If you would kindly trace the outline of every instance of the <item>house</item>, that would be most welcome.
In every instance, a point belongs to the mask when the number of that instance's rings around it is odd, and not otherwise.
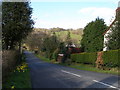
[[[103,51],[107,51],[108,50],[108,46],[107,48],[106,43],[108,43],[109,39],[107,36],[110,34],[108,33],[112,33],[111,28],[114,27],[115,27],[115,23],[118,22],[118,17],[120,17],[118,14],[119,12],[120,14],[120,0],[118,3],[118,8],[116,10],[116,16],[114,20],[104,33],[103,32],[104,38],[104,46]]]
[[[81,48],[78,48],[74,45],[76,44],[72,44],[70,45],[66,45],[67,50],[66,51],[63,55],[63,53],[59,53],[57,57],[57,61],[60,63],[63,61],[61,60],[66,60],[69,56],[71,54],[81,53],[81,51],[82,53]]]
[[[66,45],[66,48],[68,48],[68,52],[72,53],[71,54],[79,53],[83,52],[81,50],[81,48],[78,48],[74,45],[76,44],[71,44],[73,45]]]

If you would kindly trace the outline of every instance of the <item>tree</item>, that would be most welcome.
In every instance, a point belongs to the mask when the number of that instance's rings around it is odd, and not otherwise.
[[[68,46],[72,45],[72,43],[70,31],[69,30],[66,38],[66,43]]]
[[[116,20],[116,21],[113,25],[110,30],[111,30],[111,31],[106,38],[108,38],[108,43],[107,41],[106,45],[108,49],[109,50],[113,50],[120,49],[120,35],[119,37],[120,33],[120,13],[118,13],[118,17],[119,16]]]
[[[48,58],[52,59],[53,52],[57,49],[59,44],[59,40],[58,40],[56,35],[55,32],[54,32],[52,36],[48,36],[44,39],[43,44],[43,50],[45,51]]]
[[[56,32],[65,31],[65,29],[57,27],[58,28],[51,28],[50,31],[52,32]]]
[[[2,3],[0,1],[0,53],[2,49],[2,23],[1,25],[2,21],[2,9],[1,11],[2,7]]]
[[[16,45],[20,44],[18,45],[20,45],[21,41],[27,36],[29,32],[31,32],[33,28],[33,23],[34,25],[32,18],[31,20],[32,8],[28,5],[31,3],[27,2],[3,2],[2,5],[2,31],[3,35],[2,36],[3,49],[14,49]]]
[[[26,45],[29,46],[30,51],[31,50],[35,50],[36,48],[41,51],[43,46],[42,47],[43,43],[43,40],[46,35],[46,33],[41,31],[34,31],[28,35],[25,41]]]
[[[102,51],[103,47],[103,42],[104,38],[103,35],[102,35],[105,30],[106,30],[107,26],[106,27],[105,23],[103,19],[96,18],[96,20],[91,22],[87,24],[83,31],[84,33],[82,37],[81,43],[81,47],[83,50],[83,51],[87,52],[91,52]]]
[[[118,23],[115,23],[114,26],[116,27],[112,27],[111,30],[112,33],[108,33],[110,34],[106,37],[109,39],[107,43],[106,44],[106,45],[109,51],[110,50],[120,49],[120,39],[119,34],[120,36],[120,31],[118,27]]]

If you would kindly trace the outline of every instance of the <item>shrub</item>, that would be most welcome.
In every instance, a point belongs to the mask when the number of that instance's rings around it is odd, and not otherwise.
[[[103,62],[106,66],[113,67],[119,66],[120,64],[118,61],[118,57],[120,54],[120,50],[109,50],[111,51],[107,51],[103,52],[103,57],[102,55],[103,61]]]
[[[57,59],[59,51],[57,48],[52,54],[52,59],[58,60]]]
[[[120,50],[111,50],[109,51],[104,51],[103,53],[102,60],[103,58],[103,63],[105,66],[112,67],[119,67],[120,65],[120,61],[117,60],[120,58]],[[76,62],[85,64],[86,63],[95,65],[96,59],[97,61],[97,53],[93,52],[95,53],[86,53],[72,54],[71,57],[72,62]]]
[[[2,71],[3,82],[5,80],[9,73],[9,72],[15,68],[17,61],[18,63],[19,52],[18,51],[8,50],[10,51],[5,50],[3,51],[2,52],[2,69],[3,73]]]
[[[76,62],[86,64],[93,64],[94,65],[97,58],[97,54],[95,52],[93,53],[82,53],[76,54],[72,54],[71,57],[72,62]]]

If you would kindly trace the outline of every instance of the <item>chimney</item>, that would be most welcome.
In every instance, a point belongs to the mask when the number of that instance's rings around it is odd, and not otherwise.
[[[118,8],[116,10],[116,18],[117,20],[120,19],[120,0],[118,3]]]

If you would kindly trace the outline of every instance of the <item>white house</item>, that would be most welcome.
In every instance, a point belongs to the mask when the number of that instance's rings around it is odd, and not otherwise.
[[[108,47],[106,45],[107,42],[108,44],[109,38],[106,37],[110,34],[108,33],[112,33],[111,28],[112,27],[116,26],[113,24],[117,22],[118,22],[118,18],[119,16],[120,17],[119,15],[118,17],[118,12],[119,14],[120,12],[120,0],[118,3],[118,8],[116,10],[116,15],[115,19],[104,33],[103,32],[104,38],[104,46],[103,51],[107,51],[108,49]]]

